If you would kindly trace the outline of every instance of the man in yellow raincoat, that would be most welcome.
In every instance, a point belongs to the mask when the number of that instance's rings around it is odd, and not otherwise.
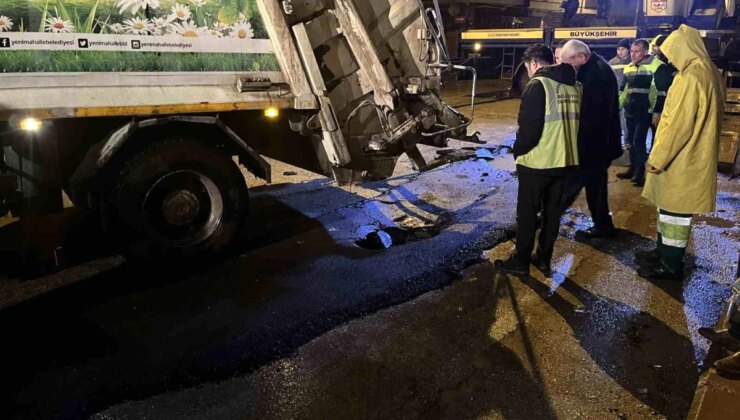
[[[657,242],[659,247],[652,251],[636,253],[641,278],[683,280],[683,259],[690,235],[692,215],[715,211],[716,199],[719,138],[724,107],[724,90],[721,75],[709,57],[698,31],[683,24],[679,29],[672,33],[661,46],[661,50],[677,69],[677,74],[668,94],[658,128],[655,143],[648,159],[648,175],[643,193],[659,210]]]

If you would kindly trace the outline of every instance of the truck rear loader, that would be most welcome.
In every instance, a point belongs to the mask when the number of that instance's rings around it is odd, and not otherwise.
[[[443,144],[447,138],[464,138],[471,120],[440,100],[440,74],[455,67],[449,64],[438,6],[425,8],[420,0],[77,0],[5,0],[0,3],[0,122],[4,125],[0,138],[0,213],[21,217],[61,211],[63,193],[103,226],[130,256],[195,256],[219,251],[232,242],[247,216],[248,190],[239,166],[270,182],[271,172],[264,155],[335,178],[339,183],[390,176],[400,155],[406,154],[418,170],[427,165],[416,144]]]

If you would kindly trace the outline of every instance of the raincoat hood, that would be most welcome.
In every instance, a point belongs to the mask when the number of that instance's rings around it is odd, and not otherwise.
[[[705,47],[699,31],[687,25],[681,25],[680,28],[672,33],[661,46],[661,51],[668,59],[679,71],[683,71],[693,60],[700,60],[706,63],[711,63],[710,57]]]

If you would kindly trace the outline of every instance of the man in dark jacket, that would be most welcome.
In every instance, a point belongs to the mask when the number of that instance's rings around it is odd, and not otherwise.
[[[565,44],[561,53],[561,61],[570,64],[577,70],[577,78],[583,87],[583,93],[578,138],[580,167],[578,171],[571,175],[567,183],[563,201],[564,209],[569,208],[585,186],[587,202],[593,222],[593,228],[577,232],[579,236],[587,238],[612,237],[615,231],[608,204],[608,175],[607,170],[613,160],[622,155],[621,138],[621,128],[616,77],[612,69],[604,59],[591,51],[585,43],[577,40],[570,40]]]
[[[507,273],[528,274],[534,246],[537,227],[537,213],[542,209],[542,225],[534,265],[546,275],[550,276],[550,263],[562,213],[562,196],[566,178],[578,165],[577,141],[581,92],[574,68],[568,64],[552,65],[554,58],[550,48],[542,44],[534,44],[524,53],[523,60],[531,79],[523,91],[518,119],[518,129],[513,151],[516,160],[519,182],[517,212],[516,252],[505,261],[499,260],[494,264]]]

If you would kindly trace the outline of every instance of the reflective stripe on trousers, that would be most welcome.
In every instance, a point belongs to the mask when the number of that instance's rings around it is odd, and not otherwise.
[[[678,248],[686,248],[690,237],[692,216],[682,217],[660,213],[658,221],[658,231],[662,236],[662,243],[665,245]]]
[[[683,261],[691,232],[691,227],[692,215],[688,214],[678,214],[659,209],[657,228],[658,248],[660,250],[661,260],[671,271],[678,273],[683,271]]]

